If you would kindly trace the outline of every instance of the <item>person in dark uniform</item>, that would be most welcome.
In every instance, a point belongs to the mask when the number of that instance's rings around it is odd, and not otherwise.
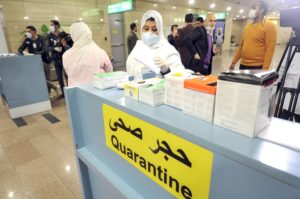
[[[23,55],[25,50],[27,49],[28,53],[31,54],[41,54],[41,55],[45,53],[45,42],[42,36],[38,35],[35,27],[33,26],[27,26],[26,29],[26,37],[21,46],[19,47],[18,52]]]
[[[129,55],[135,46],[137,42],[138,38],[137,33],[136,35],[137,29],[137,25],[135,23],[131,23],[130,26],[130,32],[127,38],[127,42],[128,54]]]
[[[50,61],[49,56],[46,49],[46,44],[44,38],[40,35],[37,34],[37,31],[35,27],[33,26],[27,26],[26,29],[26,37],[21,46],[19,47],[18,51],[21,55],[32,54],[36,54],[34,55],[40,54],[43,62],[44,64],[44,69],[45,75],[47,78],[47,72],[46,65],[50,63]],[[48,93],[50,93],[52,87],[55,91],[56,89],[55,85],[50,82],[46,79],[47,81]],[[27,52],[25,51],[27,48]]]
[[[175,45],[174,36],[177,35],[178,31],[178,25],[175,24],[171,26],[171,32],[170,36],[169,34],[167,38],[169,43],[173,46],[178,50],[178,47]]]
[[[50,54],[51,59],[54,63],[55,68],[57,76],[62,93],[61,97],[64,97],[64,91],[63,89],[64,87],[63,72],[67,81],[67,77],[63,70],[62,57],[63,53],[70,48],[67,44],[60,36],[63,32],[60,31],[60,23],[56,20],[51,20],[50,31],[48,35],[48,39],[47,40],[48,44],[47,48]]]

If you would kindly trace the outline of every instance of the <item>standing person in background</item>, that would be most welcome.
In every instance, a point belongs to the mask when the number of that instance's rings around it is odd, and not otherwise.
[[[188,68],[190,65],[193,59],[194,55],[193,56],[188,46],[188,45],[185,41],[186,37],[192,32],[194,27],[193,26],[194,19],[193,14],[186,14],[185,17],[185,22],[186,24],[184,28],[178,29],[178,33],[176,34],[174,38],[175,44],[178,48],[179,53],[181,57],[182,63],[185,67],[186,68]]]
[[[33,26],[27,26],[26,29],[26,37],[22,44],[19,48],[18,51],[20,54],[24,54],[25,49],[27,49],[28,53],[33,54],[39,54],[43,55],[45,52],[45,42],[42,36],[38,35],[37,32],[36,28]],[[42,57],[43,59],[43,56]]]
[[[215,36],[217,49],[218,47],[220,51],[219,54],[220,55],[222,55],[222,46],[224,42],[224,36],[223,32],[221,28],[220,27],[217,31],[217,34]]]
[[[62,56],[65,51],[70,47],[66,45],[66,42],[61,42],[61,40],[59,36],[61,34],[60,27],[60,23],[56,20],[51,20],[51,24],[49,28],[50,29],[50,33],[48,35],[48,51],[50,52],[52,61],[54,62],[54,64],[57,76],[61,90],[62,94],[61,97],[64,97],[64,92],[63,87],[64,89],[63,71]],[[65,78],[67,79],[67,77],[65,74]]]
[[[219,52],[218,48],[213,48],[213,36],[212,36],[215,26],[216,19],[215,14],[211,13],[208,13],[205,20],[204,26],[199,26],[195,27],[191,34],[187,37],[185,42],[188,44],[188,48],[189,48],[193,56],[193,60],[191,65],[189,69],[193,70],[194,72],[198,72],[204,75],[210,75],[212,71],[212,64],[213,56]],[[198,18],[195,20],[201,22],[204,18]]]
[[[92,37],[92,33],[89,27],[83,22],[76,22],[71,25],[70,30],[72,39],[74,43],[73,47],[68,50],[63,56],[63,65],[66,72],[68,76],[68,82],[69,86],[74,86],[79,85],[84,83],[88,83],[92,82],[93,78],[93,74],[100,73],[112,72],[113,68],[110,60],[107,54],[103,49],[99,48],[97,44],[93,41]]]
[[[130,32],[127,38],[128,56],[129,55],[135,46],[138,39],[136,32],[137,32],[137,25],[135,23],[131,23],[130,26]]]
[[[21,54],[26,55],[27,53],[31,54],[40,55],[44,65],[44,69],[47,85],[49,95],[52,87],[55,91],[56,90],[58,89],[52,83],[47,80],[48,71],[47,70],[47,64],[51,63],[50,62],[48,54],[46,50],[46,45],[43,37],[37,34],[37,31],[35,27],[33,26],[27,26],[26,29],[26,38],[23,42],[21,46],[19,47],[18,52]],[[27,48],[27,52],[23,52],[26,50]]]
[[[204,27],[204,19],[201,17],[200,17],[196,18],[196,20],[194,21],[194,25],[195,29],[197,27]]]
[[[249,12],[249,18],[254,21],[250,23],[245,27],[241,43],[233,59],[230,68],[232,71],[240,58],[241,60],[240,69],[263,69],[268,70],[270,67],[275,49],[276,41],[277,34],[275,25],[270,21],[265,19],[265,16],[268,10],[268,4],[264,1],[258,1]]]
[[[175,24],[171,26],[171,32],[170,36],[169,34],[167,38],[169,43],[173,46],[178,50],[178,47],[175,45],[174,36],[176,36],[178,32],[178,25]]]

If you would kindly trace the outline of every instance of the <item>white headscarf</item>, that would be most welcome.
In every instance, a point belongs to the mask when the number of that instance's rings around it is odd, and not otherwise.
[[[76,50],[75,57],[73,53],[74,61],[79,64],[80,64],[80,62],[86,59],[86,55],[91,53],[89,52],[94,51],[100,50],[100,49],[97,44],[93,41],[92,37],[92,33],[88,25],[83,22],[76,22],[71,25],[70,30],[71,37],[74,42],[73,48],[77,49]],[[97,56],[95,65],[99,66],[100,64],[100,56]]]
[[[147,20],[151,18],[154,18],[158,32],[160,39],[160,41],[156,44],[150,47],[152,49],[158,48],[162,46],[165,42],[169,43],[168,42],[165,38],[163,32],[163,21],[162,16],[158,12],[153,10],[149,10],[142,16],[141,25],[141,37],[143,41],[143,27],[145,23],[146,25]]]
[[[71,37],[74,42],[73,47],[66,51],[63,56],[63,65],[67,74],[69,75],[68,81],[70,86],[76,85],[92,81],[93,74],[101,72],[107,72],[112,70],[111,63],[106,53],[103,49],[99,48],[97,44],[93,41],[92,37],[92,33],[88,25],[83,22],[76,22],[71,25],[70,30]]]
[[[185,69],[181,62],[180,56],[177,50],[171,45],[169,43],[165,38],[163,32],[163,21],[162,17],[159,12],[152,10],[148,10],[143,16],[141,22],[141,36],[143,33],[143,27],[148,19],[152,17],[155,21],[159,36],[159,42],[150,47],[146,45],[143,41],[143,36],[142,36],[142,40],[139,40],[129,56],[126,65],[128,74],[134,74],[138,70],[143,70],[140,68],[145,68],[149,70],[153,71],[158,74],[161,70],[154,64],[153,57],[159,57],[166,62],[166,63],[170,70]]]

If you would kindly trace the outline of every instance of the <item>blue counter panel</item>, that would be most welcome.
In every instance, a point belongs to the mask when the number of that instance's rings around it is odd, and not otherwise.
[[[115,89],[99,90],[89,85],[66,89],[66,97],[73,136],[82,188],[86,199],[95,198],[175,198],[169,193],[130,164],[108,148],[105,143],[104,125],[102,115],[102,104],[107,104],[168,131],[193,143],[214,152],[214,158],[210,192],[210,199],[300,199],[300,153],[296,151],[259,139],[252,139],[187,115],[176,109],[164,105],[154,108],[131,99],[123,98],[123,91]]]

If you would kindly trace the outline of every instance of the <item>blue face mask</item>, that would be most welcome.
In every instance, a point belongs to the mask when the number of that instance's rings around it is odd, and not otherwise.
[[[160,38],[159,35],[157,35],[151,32],[145,32],[143,33],[142,34],[142,39],[145,44],[150,47],[154,45],[159,42]]]

